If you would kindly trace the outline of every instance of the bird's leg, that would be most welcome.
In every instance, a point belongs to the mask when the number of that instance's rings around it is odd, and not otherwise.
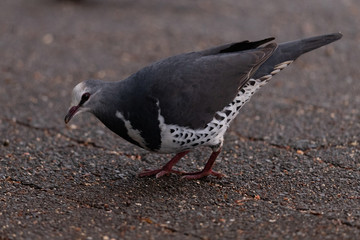
[[[161,168],[160,169],[152,170],[147,169],[140,173],[139,176],[140,177],[151,176],[155,175],[157,179],[158,178],[164,175],[171,174],[169,173],[183,174],[183,172],[174,170],[172,168],[182,157],[186,155],[189,151],[185,151],[177,154],[166,164]]]
[[[212,167],[215,161],[221,150],[221,148],[220,147],[217,151],[213,151],[203,170],[198,172],[190,173],[185,173],[183,177],[181,178],[190,179],[199,179],[205,177],[209,175],[213,175],[217,177],[217,178],[221,178],[223,175],[223,174],[216,172],[212,170]]]

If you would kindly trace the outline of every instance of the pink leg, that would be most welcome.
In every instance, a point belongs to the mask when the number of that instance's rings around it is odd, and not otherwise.
[[[182,172],[174,170],[172,168],[182,157],[186,155],[189,151],[183,151],[185,152],[181,152],[176,155],[166,164],[161,168],[160,169],[152,170],[147,169],[140,173],[139,176],[140,177],[151,176],[155,175],[157,179],[158,178],[164,175],[170,174],[171,173],[182,174]]]
[[[215,161],[221,150],[220,148],[218,151],[212,153],[203,170],[198,172],[190,173],[185,173],[183,177],[181,178],[190,179],[199,179],[205,177],[209,175],[213,175],[217,177],[218,178],[220,178],[224,175],[213,171],[212,168],[213,165]]]

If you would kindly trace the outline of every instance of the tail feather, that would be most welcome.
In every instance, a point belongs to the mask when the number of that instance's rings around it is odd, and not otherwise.
[[[343,34],[339,33],[332,34],[324,35],[313,37],[307,38],[279,44],[278,47],[270,58],[267,59],[264,64],[263,63],[254,75],[253,78],[257,79],[270,74],[274,69],[278,65],[284,62],[293,61],[303,54],[333,42],[341,38]]]

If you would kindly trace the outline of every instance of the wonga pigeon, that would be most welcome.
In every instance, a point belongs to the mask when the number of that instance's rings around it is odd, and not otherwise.
[[[286,67],[301,55],[305,53],[342,38],[342,34],[335,33],[278,44],[269,42],[275,38],[269,38],[254,42],[246,41],[224,45],[197,52],[192,52],[178,55],[158,61],[142,69],[124,80],[115,82],[109,82],[97,80],[88,80],[80,83],[73,89],[72,98],[72,105],[65,118],[65,123],[69,122],[74,116],[82,112],[91,112],[108,128],[126,140],[147,150],[159,153],[177,153],[174,157],[161,168],[154,170],[145,170],[139,176],[149,176],[154,175],[158,177],[171,173],[182,173],[189,179],[197,179],[210,175],[223,176],[211,169],[222,147],[225,132],[242,107],[258,89],[267,83],[273,76]],[[212,149],[212,153],[202,172],[185,173],[171,169],[175,164],[192,149],[199,146],[207,146]]]

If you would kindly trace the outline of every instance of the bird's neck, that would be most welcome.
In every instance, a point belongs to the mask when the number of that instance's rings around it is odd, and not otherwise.
[[[109,128],[113,130],[117,126],[112,126],[116,123],[115,119],[117,119],[116,114],[118,112],[124,112],[128,106],[129,97],[127,93],[126,86],[122,81],[118,82],[106,82],[102,87],[96,99],[97,103],[94,109],[92,109],[92,113],[102,122]]]
[[[126,87],[126,85],[121,82],[110,82],[105,84],[101,90],[101,94],[98,99],[98,104],[94,110],[93,109],[93,114],[108,128],[126,140],[132,143],[140,146],[138,143],[129,137],[128,132],[122,119],[119,118],[119,113],[123,113],[127,111],[127,107],[129,107],[129,95],[127,94],[128,90]]]

